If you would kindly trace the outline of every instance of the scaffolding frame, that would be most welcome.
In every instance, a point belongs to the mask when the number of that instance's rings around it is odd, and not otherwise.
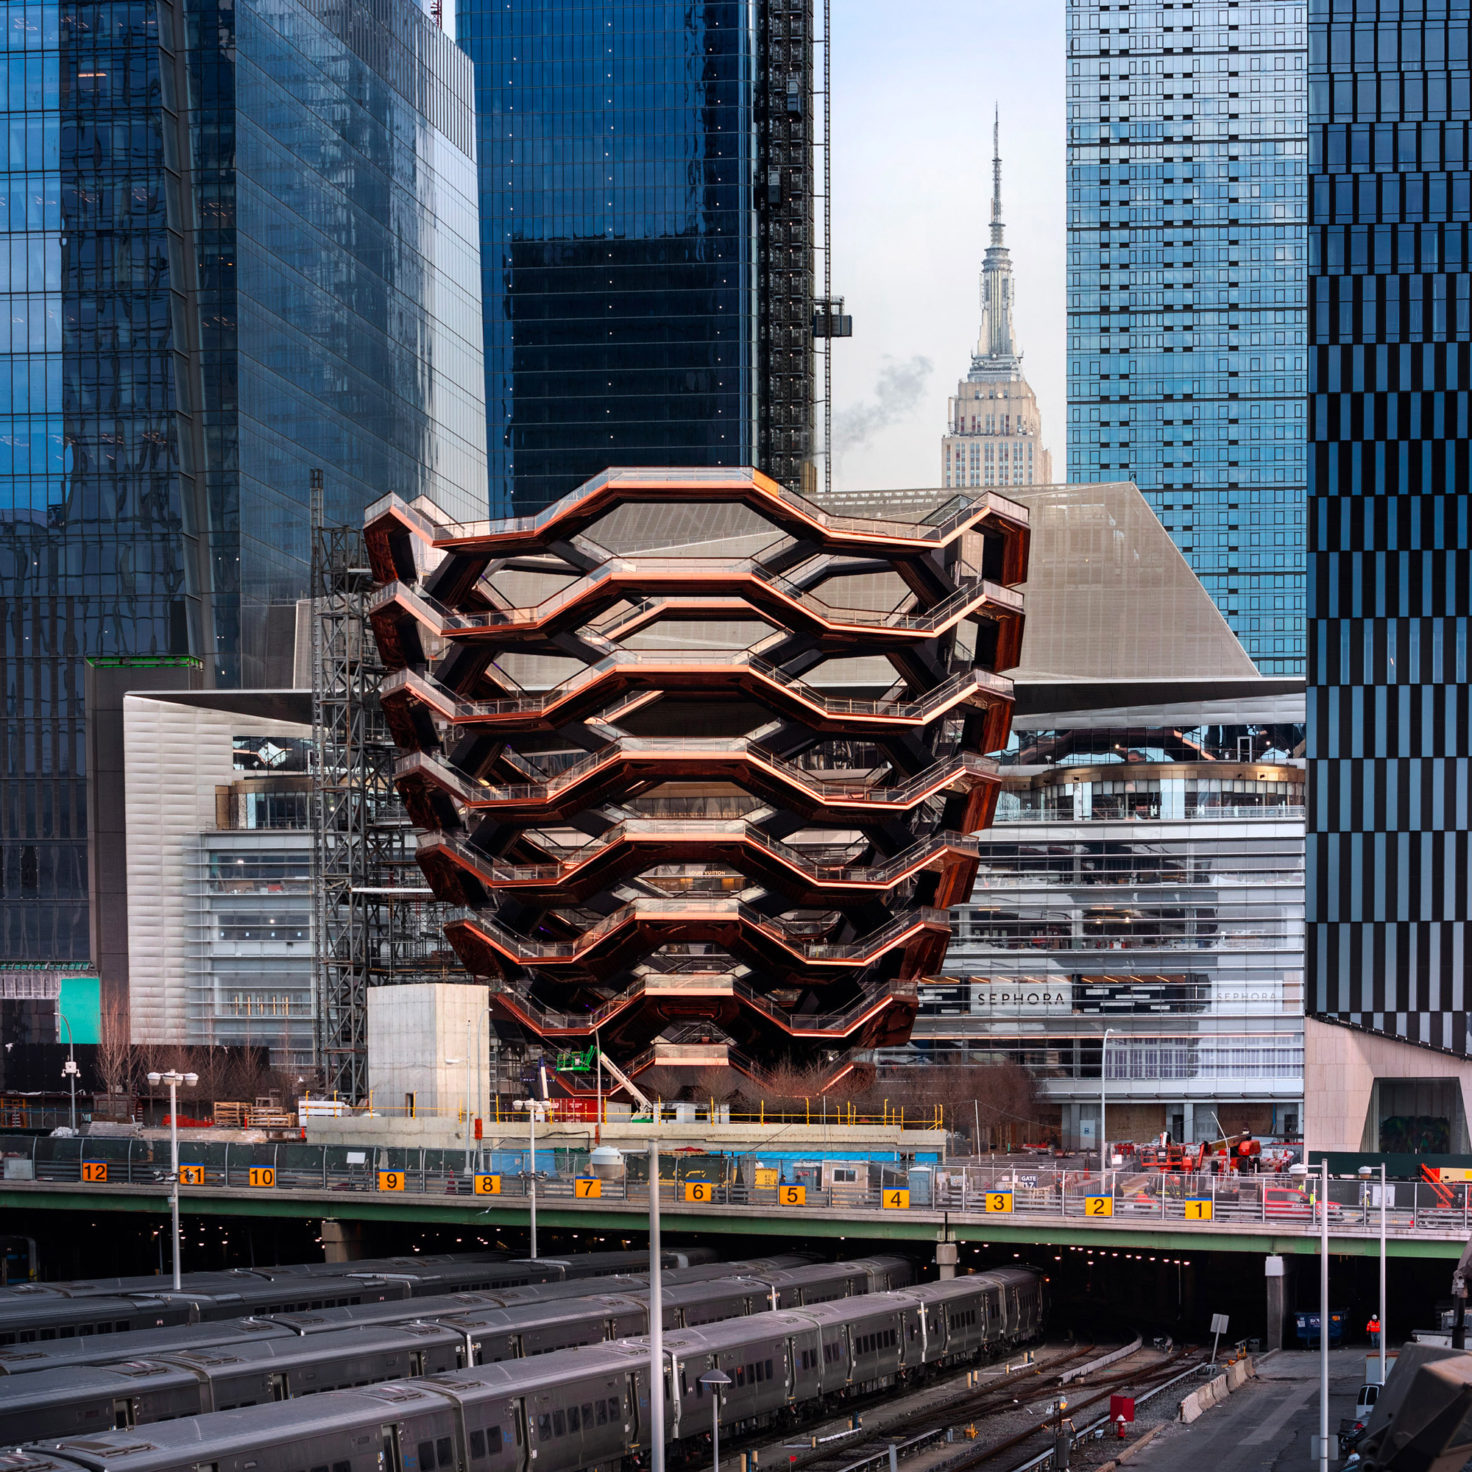
[[[360,526],[326,523],[322,473],[311,472],[313,716],[312,850],[314,975],[317,1000],[316,1060],[327,1090],[358,1104],[368,1100],[367,993],[370,986],[429,981],[469,981],[443,940],[443,906],[436,902],[417,865],[415,833],[393,782],[397,752],[377,696],[385,671],[366,617],[374,583]]]
[[[810,495],[815,489],[813,416],[817,399],[814,332],[815,174],[814,0],[765,0],[759,9],[759,68],[757,102],[759,181],[758,383],[763,399],[758,464],[791,491]]]

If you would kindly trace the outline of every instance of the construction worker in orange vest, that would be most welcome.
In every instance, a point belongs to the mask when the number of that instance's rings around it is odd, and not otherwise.
[[[1367,1325],[1367,1331],[1372,1347],[1378,1348],[1380,1341],[1381,1327],[1378,1315],[1373,1313]]]

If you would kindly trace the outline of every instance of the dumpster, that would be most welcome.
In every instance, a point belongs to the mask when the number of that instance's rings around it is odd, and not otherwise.
[[[1295,1315],[1296,1336],[1301,1345],[1308,1348],[1319,1347],[1321,1314],[1317,1311],[1298,1311]],[[1330,1310],[1329,1343],[1331,1347],[1342,1344],[1349,1310]]]

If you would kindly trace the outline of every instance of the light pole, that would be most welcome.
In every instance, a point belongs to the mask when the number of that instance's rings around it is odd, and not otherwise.
[[[1383,1159],[1380,1166],[1381,1179],[1380,1192],[1379,1289],[1380,1312],[1379,1317],[1380,1384],[1383,1390],[1386,1379],[1387,1334],[1386,1321],[1386,1245],[1387,1223],[1387,1195],[1386,1166]]]
[[[68,1058],[63,1067],[63,1075],[68,1078],[70,1091],[70,1128],[75,1133],[77,1123],[76,1116],[76,1080],[79,1071],[74,1058],[72,1031],[65,1015],[58,1012],[59,1019],[66,1027],[68,1035]]]
[[[538,1257],[536,1205],[536,1180],[535,1125],[539,1118],[545,1118],[545,1112],[549,1106],[549,1101],[531,1099],[515,1100],[515,1109],[527,1112],[530,1133],[529,1210],[530,1242],[530,1257],[534,1262]]]
[[[651,1138],[649,1145],[649,1172],[650,1302],[650,1396],[651,1420],[650,1459],[651,1472],[665,1472],[665,1410],[662,1332],[662,1249],[660,1233],[660,1204],[659,1147],[656,1139]]]
[[[164,1082],[168,1085],[170,1094],[171,1154],[171,1196],[173,1287],[176,1291],[181,1289],[180,1234],[179,1215],[179,1174],[177,1111],[177,1089],[181,1084],[192,1088],[198,1084],[198,1075],[194,1073],[181,1073],[172,1069],[162,1073],[150,1072],[147,1076],[148,1085],[155,1088]]]
[[[1117,1030],[1106,1027],[1101,1040],[1100,1131],[1100,1148],[1101,1192],[1107,1174],[1106,1111],[1107,1076],[1107,1048],[1108,1038]]]
[[[710,1371],[700,1377],[699,1383],[709,1389],[712,1397],[712,1443],[713,1449],[712,1472],[719,1472],[719,1429],[720,1395],[721,1388],[732,1383],[730,1377],[717,1368]]]
[[[1319,1203],[1321,1235],[1320,1246],[1320,1433],[1319,1462],[1320,1472],[1329,1472],[1329,1354],[1328,1350],[1330,1325],[1329,1292],[1329,1231],[1328,1164],[1326,1155],[1321,1162],[1321,1170]]]

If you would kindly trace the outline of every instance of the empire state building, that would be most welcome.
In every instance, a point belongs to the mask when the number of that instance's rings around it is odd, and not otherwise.
[[[1040,416],[1034,392],[1022,375],[1022,357],[1017,347],[1014,317],[1015,293],[1010,256],[1003,242],[999,123],[994,121],[993,190],[989,245],[984,258],[981,276],[981,331],[968,373],[949,402],[949,429],[943,440],[943,484],[950,488],[1043,485],[1052,483],[1051,455],[1042,445]]]

